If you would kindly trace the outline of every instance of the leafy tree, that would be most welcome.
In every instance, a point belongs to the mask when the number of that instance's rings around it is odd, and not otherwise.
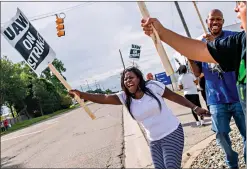
[[[67,93],[67,91],[65,87],[63,85],[57,78],[50,70],[51,69],[47,68],[42,72],[41,78],[42,77],[50,81],[54,84],[56,88],[60,93],[65,94]],[[66,71],[66,67],[65,69],[63,62],[57,59],[54,59],[53,63],[52,63],[53,65],[57,70],[63,77],[66,81],[66,77],[61,74]]]
[[[108,89],[104,92],[107,94],[112,94],[113,92],[109,89]]]
[[[61,107],[64,109],[68,108],[73,104],[72,99],[70,96],[66,96],[62,95],[60,96],[61,98]]]
[[[1,96],[0,101],[0,106],[2,106],[6,101],[6,93],[9,89],[9,87],[7,83],[7,80],[9,80],[9,77],[12,76],[12,72],[13,74],[11,67],[12,69],[12,62],[9,61],[5,55],[0,61],[1,66],[0,67],[1,68],[0,73],[1,71],[0,76],[1,85],[0,92]]]
[[[94,93],[97,93],[104,94],[104,90],[103,92],[101,89],[98,89],[94,90]]]
[[[88,93],[96,93],[92,90],[87,90],[89,91],[85,91]]]
[[[11,109],[12,116],[15,117],[14,113],[15,109],[19,116],[24,113],[29,117],[34,117],[39,116],[45,114],[51,113],[60,109],[69,107],[72,103],[72,99],[66,96],[67,92],[64,87],[56,77],[50,73],[49,69],[45,70],[40,79],[24,61],[17,63],[13,63],[5,56],[0,60],[1,66],[0,80],[1,84],[0,93],[0,107],[5,104]],[[53,64],[60,73],[62,73],[66,71],[62,62],[56,59],[55,58]]]
[[[40,110],[36,110],[42,115],[52,113],[60,109],[60,97],[56,90],[55,86],[52,83],[45,79],[41,78],[42,79],[34,79],[33,82],[33,88],[32,86],[33,94],[33,98],[37,100],[39,109]]]
[[[1,72],[0,76],[1,82],[1,101],[0,106],[3,106],[1,105],[6,104],[10,109],[13,117],[15,117],[14,114],[13,106],[20,104],[24,104],[23,100],[26,97],[27,91],[25,83],[21,78],[20,74],[22,73],[20,65],[16,64],[13,64],[7,57],[3,57],[5,58],[1,59]]]

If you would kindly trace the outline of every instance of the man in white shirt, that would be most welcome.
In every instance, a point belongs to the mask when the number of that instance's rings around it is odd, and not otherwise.
[[[200,107],[201,107],[200,101],[199,98],[198,90],[197,89],[198,81],[195,76],[191,73],[187,72],[187,68],[185,65],[181,65],[178,71],[180,76],[179,77],[178,81],[179,89],[184,90],[184,97],[196,105]],[[202,116],[201,118],[201,123],[198,118],[198,116],[194,112],[192,109],[192,113],[196,121],[197,126],[204,125],[204,121]]]
[[[149,73],[146,75],[146,79],[149,80],[154,80],[153,74],[151,73]]]

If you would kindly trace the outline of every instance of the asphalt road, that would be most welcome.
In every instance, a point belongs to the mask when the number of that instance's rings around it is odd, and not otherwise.
[[[92,104],[88,107],[96,114],[96,120],[91,120],[82,108],[77,109],[49,120],[9,134],[5,136],[1,137],[1,167],[36,168],[123,168],[124,155],[123,154],[124,147],[123,142],[122,106],[101,105],[97,104]]]

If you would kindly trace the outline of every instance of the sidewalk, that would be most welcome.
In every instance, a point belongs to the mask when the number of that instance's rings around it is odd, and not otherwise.
[[[190,109],[179,105],[175,103],[168,100],[165,100],[168,106],[179,119],[182,125],[184,130],[185,138],[184,152],[185,152],[198,143],[205,139],[214,134],[212,130],[211,132],[211,121],[210,117],[205,118],[205,122],[206,122],[205,126],[201,127],[197,127],[193,116]],[[203,99],[200,94],[200,101],[203,108],[207,108]]]
[[[153,164],[152,166],[152,161],[150,151],[146,140],[141,129],[136,121],[132,119],[132,118],[125,107],[123,105],[123,110],[124,130],[124,144],[125,150],[124,148],[125,160],[125,168],[154,168]]]
[[[211,121],[210,117],[205,118],[205,126],[202,127],[202,126],[197,127],[193,116],[190,109],[175,103],[168,100],[165,100],[165,101],[167,105],[178,118],[182,124],[185,136],[185,139],[184,152],[188,151],[191,148],[195,145],[204,140],[210,136],[214,134],[212,130],[211,132]],[[200,101],[203,108],[207,107],[206,106],[204,101],[202,97],[200,95]]]

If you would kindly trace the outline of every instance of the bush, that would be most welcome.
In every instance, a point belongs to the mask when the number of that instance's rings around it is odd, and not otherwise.
[[[60,103],[62,108],[64,109],[68,108],[72,105],[72,101],[71,97],[67,96],[61,96],[61,103]]]

